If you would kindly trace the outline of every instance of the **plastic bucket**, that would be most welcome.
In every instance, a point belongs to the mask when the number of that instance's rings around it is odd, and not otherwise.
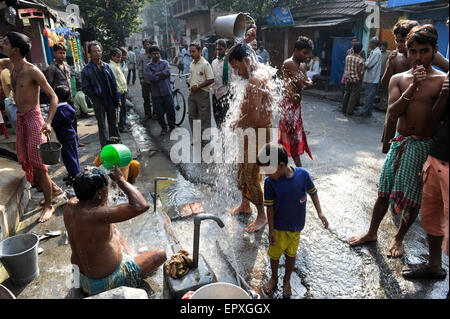
[[[39,237],[34,234],[22,234],[20,235],[12,236],[0,242],[0,260],[9,274],[9,276],[14,284],[24,285],[36,278],[39,274],[38,259],[38,249]]]
[[[122,144],[110,144],[105,146],[104,146],[101,152],[100,157],[102,165],[107,169],[109,169],[113,166],[117,164],[120,168],[128,166],[132,159],[132,154],[129,148]]]
[[[56,142],[52,142],[48,141],[48,142],[40,144],[38,147],[43,163],[47,165],[52,165],[56,164],[60,162],[60,155],[62,147],[61,143]]]
[[[238,286],[229,283],[223,282],[216,283],[212,283],[204,286],[195,291],[189,299],[251,299],[249,295],[243,289]]]
[[[217,17],[214,23],[214,29],[217,36],[230,39],[239,38],[244,38],[246,31],[246,15],[242,13],[230,15],[225,16],[221,16]]]

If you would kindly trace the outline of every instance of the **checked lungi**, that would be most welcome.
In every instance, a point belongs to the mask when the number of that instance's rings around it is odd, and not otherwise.
[[[43,171],[48,171],[47,166],[43,164],[38,147],[41,144],[45,142],[45,138],[41,134],[41,130],[44,123],[45,123],[40,110],[40,106],[39,104],[25,113],[17,112],[16,152],[17,154],[18,160],[25,172],[27,181],[33,184],[33,169],[37,168]]]
[[[386,156],[386,159],[383,165],[381,174],[379,179],[378,196],[384,198],[389,198],[390,208],[396,214],[401,214],[403,220],[407,221],[411,210],[415,208],[420,208],[422,196],[423,181],[422,180],[422,169],[430,151],[432,139],[418,139],[410,136],[404,137],[397,132],[392,142],[390,150]]]

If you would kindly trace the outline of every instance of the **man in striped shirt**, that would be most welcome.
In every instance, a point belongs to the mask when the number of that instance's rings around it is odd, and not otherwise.
[[[364,59],[359,55],[362,49],[362,45],[359,41],[353,44],[353,53],[346,57],[345,71],[344,76],[346,80],[345,91],[344,95],[342,108],[342,112],[347,115],[353,115],[353,111],[359,99],[362,83],[362,79],[364,72]]]

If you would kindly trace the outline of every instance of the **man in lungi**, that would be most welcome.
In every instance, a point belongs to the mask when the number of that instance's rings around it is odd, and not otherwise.
[[[302,90],[313,85],[313,82],[307,77],[306,62],[311,56],[313,48],[313,43],[308,37],[300,36],[296,42],[294,48],[293,56],[284,61],[282,70],[285,87],[285,94],[280,105],[281,112],[280,117],[278,135],[278,143],[283,145],[287,152],[289,157],[292,157],[297,167],[302,167],[300,156],[306,151],[311,159],[313,159],[309,148],[307,142],[306,136],[303,125],[301,109]]]
[[[268,89],[268,85],[270,78],[270,74],[266,69],[267,67],[250,59],[250,47],[245,44],[238,44],[231,48],[228,54],[228,61],[238,75],[245,79],[249,79],[244,99],[241,105],[241,114],[239,119],[235,125],[235,128],[248,129],[254,129],[256,140],[255,144],[249,142],[247,135],[244,135],[243,163],[238,163],[238,178],[237,176],[238,187],[242,193],[242,200],[240,205],[229,212],[232,214],[244,213],[251,214],[252,210],[250,206],[251,201],[257,208],[257,218],[244,229],[248,232],[255,232],[259,230],[268,222],[264,210],[263,193],[261,185],[261,176],[256,159],[259,149],[258,147],[259,135],[264,132],[266,137],[260,148],[270,141],[270,133],[272,122],[272,113],[270,109],[272,98]],[[256,26],[249,30],[245,42],[250,43],[256,35]],[[249,153],[254,152],[253,160]]]
[[[48,168],[43,163],[38,149],[38,145],[46,141],[42,134],[50,135],[52,131],[51,124],[57,108],[57,97],[44,75],[39,69],[25,59],[25,57],[31,49],[31,41],[26,35],[15,32],[8,32],[0,43],[0,52],[10,58],[0,59],[0,65],[1,65],[11,70],[11,76],[12,88],[16,104],[18,109],[17,114],[17,127],[16,150],[19,162],[25,171],[27,180],[34,186],[42,189],[44,196],[44,207],[40,217],[39,222],[45,222],[51,217],[54,211],[52,200],[63,193],[62,189],[57,186],[52,180],[48,174]],[[40,87],[50,99],[50,104],[48,118],[44,121],[40,110],[39,97]]]
[[[388,249],[387,257],[398,258],[404,253],[403,238],[417,217],[421,203],[423,182],[421,175],[423,166],[430,152],[432,137],[436,129],[436,125],[432,119],[432,108],[439,96],[446,74],[433,68],[431,64],[438,49],[437,45],[438,33],[432,24],[427,25],[414,27],[409,33],[406,38],[408,57],[412,66],[410,70],[394,75],[391,79],[389,85],[389,98],[388,115],[397,122],[397,131],[382,169],[379,181],[378,197],[373,210],[369,231],[364,234],[350,238],[350,245],[355,246],[377,240],[377,233],[379,226],[389,207],[395,214],[401,214],[401,224]]]

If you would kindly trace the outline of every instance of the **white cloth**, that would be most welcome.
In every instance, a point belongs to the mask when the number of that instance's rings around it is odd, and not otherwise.
[[[380,80],[381,70],[382,55],[381,50],[377,47],[373,50],[372,50],[367,59],[365,63],[365,72],[363,80],[363,82],[370,83],[379,83]]]
[[[220,60],[217,58],[212,61],[212,62],[211,66],[214,74],[214,81],[213,88],[216,99],[219,99],[224,96],[228,92],[229,88],[229,86],[223,84],[223,70],[224,60],[222,59]],[[228,73],[228,79],[231,79],[231,75],[230,71],[231,67],[229,64]]]

